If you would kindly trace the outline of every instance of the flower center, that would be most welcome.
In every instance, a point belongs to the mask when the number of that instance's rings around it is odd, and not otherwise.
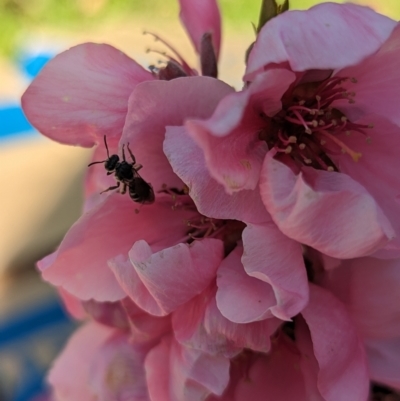
[[[349,92],[342,85],[350,78],[332,77],[320,82],[301,84],[289,89],[282,98],[282,110],[271,118],[265,116],[268,126],[260,131],[259,138],[267,142],[269,149],[274,149],[277,154],[288,155],[299,165],[304,165],[328,171],[339,171],[330,157],[341,152],[348,155],[357,163],[362,154],[346,145],[345,138],[342,134],[349,136],[353,131],[365,136],[367,141],[371,141],[364,130],[373,126],[353,123],[340,111],[332,107],[332,103],[339,100],[346,100],[350,103],[354,103],[355,92]],[[350,80],[355,83],[355,79]]]
[[[235,220],[227,220],[217,219],[205,216],[199,213],[195,204],[188,194],[188,189],[179,190],[175,189],[165,188],[161,191],[170,195],[171,195],[173,203],[171,207],[175,210],[181,210],[183,209],[195,212],[189,220],[184,220],[183,223],[187,228],[186,233],[186,242],[190,244],[195,240],[200,240],[204,238],[214,238],[222,240],[224,244],[224,252],[226,256],[233,250],[241,239],[242,233],[246,226],[243,222]]]

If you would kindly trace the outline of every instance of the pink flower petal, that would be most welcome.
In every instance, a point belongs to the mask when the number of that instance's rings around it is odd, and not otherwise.
[[[300,321],[296,321],[296,328],[295,335],[297,344],[302,355],[302,369],[305,373],[305,378],[311,378],[313,374],[317,382],[316,388],[325,401],[367,400],[369,388],[369,380],[366,359],[363,345],[358,337],[354,326],[343,304],[336,299],[327,291],[310,283],[310,302],[301,313],[308,327]],[[307,390],[312,390],[309,385]],[[307,379],[306,383],[311,384]]]
[[[182,182],[172,171],[171,167],[163,152],[163,143],[166,125],[177,126],[183,125],[185,118],[207,118],[212,114],[220,99],[233,91],[231,87],[221,81],[207,77],[190,77],[188,78],[180,78],[169,81],[162,81],[146,82],[136,87],[129,100],[129,107],[126,121],[121,140],[121,144],[129,143],[132,150],[138,162],[144,166],[140,173],[145,179],[151,183],[156,191],[161,189],[164,183],[169,187],[182,188]]]
[[[83,319],[86,317],[86,313],[82,305],[82,302],[77,298],[70,294],[62,288],[60,287],[61,288],[57,288],[59,294],[67,311],[76,319]]]
[[[268,355],[258,355],[247,369],[248,374],[239,381],[236,387],[234,401],[263,401],[267,400],[280,401],[312,401],[306,397],[302,376],[299,367],[300,360],[298,351],[292,343],[281,336],[275,343],[271,351]]]
[[[173,328],[176,340],[182,344],[211,354],[221,355],[232,357],[245,348],[260,352],[269,352],[271,345],[270,336],[274,333],[281,323],[281,321],[273,318],[247,324],[236,324],[223,317],[216,304],[216,288],[210,288],[180,307],[173,315],[172,320]]]
[[[400,81],[400,26],[398,25],[389,38],[377,52],[361,63],[357,65],[343,69],[337,75],[356,78],[356,83],[349,81],[345,84],[346,89],[356,93],[356,101],[353,105],[347,102],[336,102],[348,117],[374,114],[378,114],[386,118],[396,124],[400,126],[400,118],[397,105],[400,103],[400,97],[398,89]]]
[[[390,223],[380,208],[364,187],[345,174],[325,171],[304,167],[298,175],[294,174],[291,169],[284,164],[274,159],[270,152],[265,159],[261,176],[260,189],[262,198],[275,223],[284,234],[300,243],[308,245],[330,256],[338,258],[352,258],[370,254],[386,245],[395,235]]]
[[[242,248],[238,245],[223,261],[218,269],[217,284],[218,288],[216,298],[218,308],[224,317],[235,323],[248,323],[272,317],[271,309],[276,305],[276,299],[272,288],[268,283],[248,275],[245,271],[241,262]]]
[[[158,305],[156,301],[139,277],[131,261],[123,255],[119,255],[110,261],[109,262],[109,266],[123,290],[130,299],[135,301],[135,305],[140,306],[141,309],[152,315],[161,316],[164,314]]]
[[[219,104],[211,118],[205,121],[188,121],[186,125],[188,132],[204,152],[206,164],[211,176],[224,186],[228,193],[246,189],[254,190],[257,185],[263,160],[267,151],[267,144],[259,139],[259,130],[265,126],[265,121],[259,114],[273,115],[281,109],[281,97],[296,77],[291,71],[276,69],[259,75],[249,88],[237,93],[226,96]]]
[[[150,351],[145,361],[145,367],[150,397],[152,400],[163,401],[202,401],[210,394],[221,395],[228,383],[229,379],[229,359],[219,356],[214,356],[181,346],[171,338],[166,338],[158,345]]]
[[[136,343],[142,342],[143,343],[148,343],[153,340],[158,339],[171,332],[171,321],[170,316],[162,317],[158,317],[148,314],[137,306],[128,297],[120,302],[128,315],[130,331],[132,338]]]
[[[288,320],[299,313],[304,308],[308,301],[308,280],[303,258],[301,245],[282,234],[273,222],[262,225],[256,225],[248,224],[242,234],[244,250],[242,258],[242,263],[247,274],[271,285],[276,298],[276,305],[270,309],[273,315],[283,320]]]
[[[395,27],[396,22],[365,7],[349,4],[324,3],[313,7],[306,11],[291,11],[283,13],[270,21],[262,29],[250,54],[246,71],[245,80],[252,80],[256,72],[261,70],[266,66],[288,62],[293,71],[303,71],[313,69],[338,69],[359,63],[366,57],[376,52],[388,38]]]
[[[72,48],[58,55],[46,65],[24,94],[22,98],[22,107],[30,122],[43,134],[59,142],[63,143],[90,147],[101,142],[104,135],[111,137],[120,137],[126,115],[128,98],[135,86],[140,82],[154,79],[150,73],[120,51],[106,44],[85,43]]]
[[[151,244],[163,240],[165,231],[170,234],[165,241],[174,243],[182,238],[187,228],[181,219],[188,218],[191,214],[187,212],[172,211],[169,199],[161,199],[152,205],[142,207],[139,213],[135,213],[136,206],[129,197],[118,194],[113,194],[105,197],[103,202],[92,208],[75,223],[66,235],[60,245],[55,258],[42,272],[43,278],[54,285],[62,287],[73,295],[83,300],[94,299],[101,302],[106,301],[118,301],[126,296],[108,266],[108,261],[120,254],[127,254],[133,243],[140,239],[144,239]]]
[[[127,330],[129,327],[129,320],[127,314],[120,301],[116,302],[99,302],[92,300],[87,301],[82,301],[83,308],[90,317],[94,320],[102,324],[123,330]]]
[[[198,53],[200,53],[201,41],[202,38],[205,33],[211,33],[213,41],[214,48],[217,58],[220,50],[221,34],[221,19],[218,4],[216,0],[179,0],[180,6],[180,18],[190,37],[194,46]]]
[[[123,269],[122,265],[114,265],[113,270],[122,287],[138,306],[150,313],[160,316],[168,314],[203,291],[215,276],[218,267],[223,257],[223,244],[221,240],[204,238],[200,241],[195,241],[190,245],[181,243],[154,253],[149,245],[144,240],[136,242],[130,251],[129,255],[132,265]],[[147,296],[153,298],[153,303],[147,297],[143,301],[144,291],[135,291],[137,284],[131,288],[130,283],[139,279],[147,289]],[[132,269],[136,272],[136,277],[132,280]]]
[[[98,398],[89,390],[88,381],[90,373],[91,363],[102,346],[115,332],[115,330],[93,322],[89,322],[77,330],[69,340],[65,348],[55,361],[48,377],[49,382],[53,388],[54,394],[56,399],[62,401],[72,400],[77,401],[94,401]]]
[[[371,379],[379,383],[383,383],[400,391],[400,337],[386,340],[367,340],[366,345],[367,355],[369,364]]]
[[[364,135],[353,132],[350,136],[343,135],[345,138],[338,138],[346,142],[347,146],[362,154],[358,162],[354,162],[352,158],[347,155],[334,156],[332,158],[341,171],[345,173],[365,187],[383,211],[396,233],[396,237],[383,250],[379,251],[380,256],[386,256],[391,258],[400,257],[400,217],[399,213],[400,197],[400,176],[398,172],[400,168],[400,161],[398,153],[400,146],[400,128],[382,117],[370,114],[361,119],[353,122],[364,125],[373,124],[374,128],[364,129],[370,140],[367,141]]]
[[[342,262],[341,266],[330,272],[328,277],[324,282],[324,286],[328,287],[334,294],[338,294],[349,310],[360,334],[365,338],[381,338],[400,337],[400,313],[399,309],[400,301],[400,259],[386,260],[381,260],[373,258],[359,258]]]
[[[255,222],[270,221],[271,219],[265,209],[260,196],[259,191],[244,190],[239,192],[235,192],[231,195],[227,194],[223,186],[221,185],[211,177],[206,167],[203,152],[187,134],[184,127],[167,127],[166,136],[164,143],[164,151],[174,171],[189,188],[189,194],[196,204],[198,211],[206,216],[219,219],[232,219],[249,222]],[[251,209],[247,206],[251,204]]]
[[[119,334],[110,339],[103,345],[90,365],[92,368],[90,374],[89,385],[96,396],[98,401],[123,400],[146,401],[150,401],[148,393],[146,379],[143,364],[148,351],[148,346],[141,346],[131,343],[128,336],[123,334]]]

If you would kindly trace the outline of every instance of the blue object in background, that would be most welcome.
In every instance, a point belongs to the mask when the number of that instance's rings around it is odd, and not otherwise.
[[[0,106],[0,140],[5,139],[11,139],[14,137],[28,134],[30,135],[35,134],[34,128],[30,124],[26,118],[19,104],[5,104]],[[25,54],[19,58],[17,66],[26,77],[30,80],[34,78],[51,58],[51,55],[47,54]]]
[[[33,128],[28,121],[25,116],[22,110],[20,105],[7,105],[5,106],[0,106],[0,138],[11,137],[15,135],[19,135],[22,133],[33,132]]]
[[[39,54],[34,56],[30,55],[27,55],[20,57],[19,66],[21,69],[28,77],[33,78],[37,75],[44,66],[52,57],[51,55],[47,54]]]

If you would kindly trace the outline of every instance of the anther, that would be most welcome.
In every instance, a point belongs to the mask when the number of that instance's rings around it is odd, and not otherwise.
[[[345,135],[348,136],[352,135],[351,134],[351,131],[347,130],[346,132],[345,130]]]
[[[312,131],[308,128],[306,128],[305,131],[305,133],[311,135],[312,133]]]
[[[347,122],[347,117],[346,116],[342,116],[341,119],[342,122]]]
[[[350,81],[353,83],[358,83],[357,79],[353,77],[349,79],[351,80]]]
[[[318,125],[318,121],[317,120],[313,120],[312,119],[311,124],[313,127],[317,127]]]
[[[321,140],[320,143],[322,146],[326,144],[326,141],[325,140]]]
[[[304,150],[306,146],[304,143],[300,143],[299,145],[299,149]]]
[[[290,143],[297,143],[297,137],[293,136],[289,136],[288,141]]]
[[[366,142],[367,144],[371,144],[372,142],[372,138],[370,137],[366,137]]]
[[[321,97],[320,95],[316,95],[316,99],[319,103],[320,102],[322,98]]]
[[[324,126],[325,125],[325,121],[321,119],[320,121],[319,119],[319,124],[320,126]]]
[[[374,128],[374,124],[368,124],[368,128]]]
[[[290,146],[286,147],[285,152],[286,154],[290,154],[292,150],[292,148],[293,147]]]
[[[304,161],[306,164],[312,164],[312,160],[307,158],[305,158]]]
[[[334,171],[334,168],[332,166],[328,166],[327,169],[327,171],[332,172]]]
[[[332,125],[335,126],[337,125],[337,120],[336,119],[332,119],[331,122]]]

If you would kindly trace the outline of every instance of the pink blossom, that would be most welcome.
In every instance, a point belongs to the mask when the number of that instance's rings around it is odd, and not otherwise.
[[[398,259],[354,258],[367,255],[391,257],[398,251],[395,235],[400,226],[396,219],[397,171],[393,166],[382,166],[383,156],[395,160],[396,148],[398,116],[390,100],[395,101],[397,28],[394,22],[365,8],[352,5],[323,4],[304,12],[286,12],[268,22],[258,35],[247,65],[245,90],[238,92],[217,78],[216,65],[220,47],[220,19],[216,1],[181,1],[181,18],[200,57],[202,77],[186,63],[182,56],[166,43],[172,53],[164,67],[146,70],[108,45],[85,44],[67,51],[51,61],[23,96],[23,105],[29,118],[45,135],[64,143],[96,147],[93,160],[100,162],[88,171],[84,212],[67,234],[56,251],[38,263],[43,278],[57,287],[71,315],[86,321],[71,339],[48,375],[56,400],[221,401],[264,400],[266,396],[278,401],[367,401],[371,380],[399,390],[398,370],[399,320],[394,294],[397,287]],[[103,160],[132,148],[141,178],[152,186],[156,199],[150,204],[136,204],[126,195],[104,191],[115,184],[115,174],[104,171]],[[379,67],[384,60],[387,75],[380,85]],[[373,146],[363,142],[363,135],[372,136]],[[376,99],[388,96],[377,106]]]
[[[380,249],[383,255],[398,255],[398,246],[396,236],[400,229],[397,207],[398,188],[397,159],[398,132],[397,93],[394,88],[398,85],[398,30],[395,22],[366,8],[350,4],[342,5],[329,3],[316,6],[307,11],[289,11],[271,20],[261,31],[250,54],[245,77],[247,86],[243,91],[229,95],[221,101],[212,117],[206,120],[190,120],[185,125],[188,133],[202,149],[210,175],[231,194],[245,190],[259,190],[264,204],[279,229],[290,238],[338,258],[350,258],[371,254]]]
[[[400,390],[399,371],[400,350],[399,346],[400,338],[400,321],[398,291],[400,276],[400,260],[381,260],[373,258],[361,258],[347,261],[341,261],[338,267],[324,274],[320,279],[321,283],[344,302],[361,337],[364,341],[368,357],[370,373],[372,379]]]

